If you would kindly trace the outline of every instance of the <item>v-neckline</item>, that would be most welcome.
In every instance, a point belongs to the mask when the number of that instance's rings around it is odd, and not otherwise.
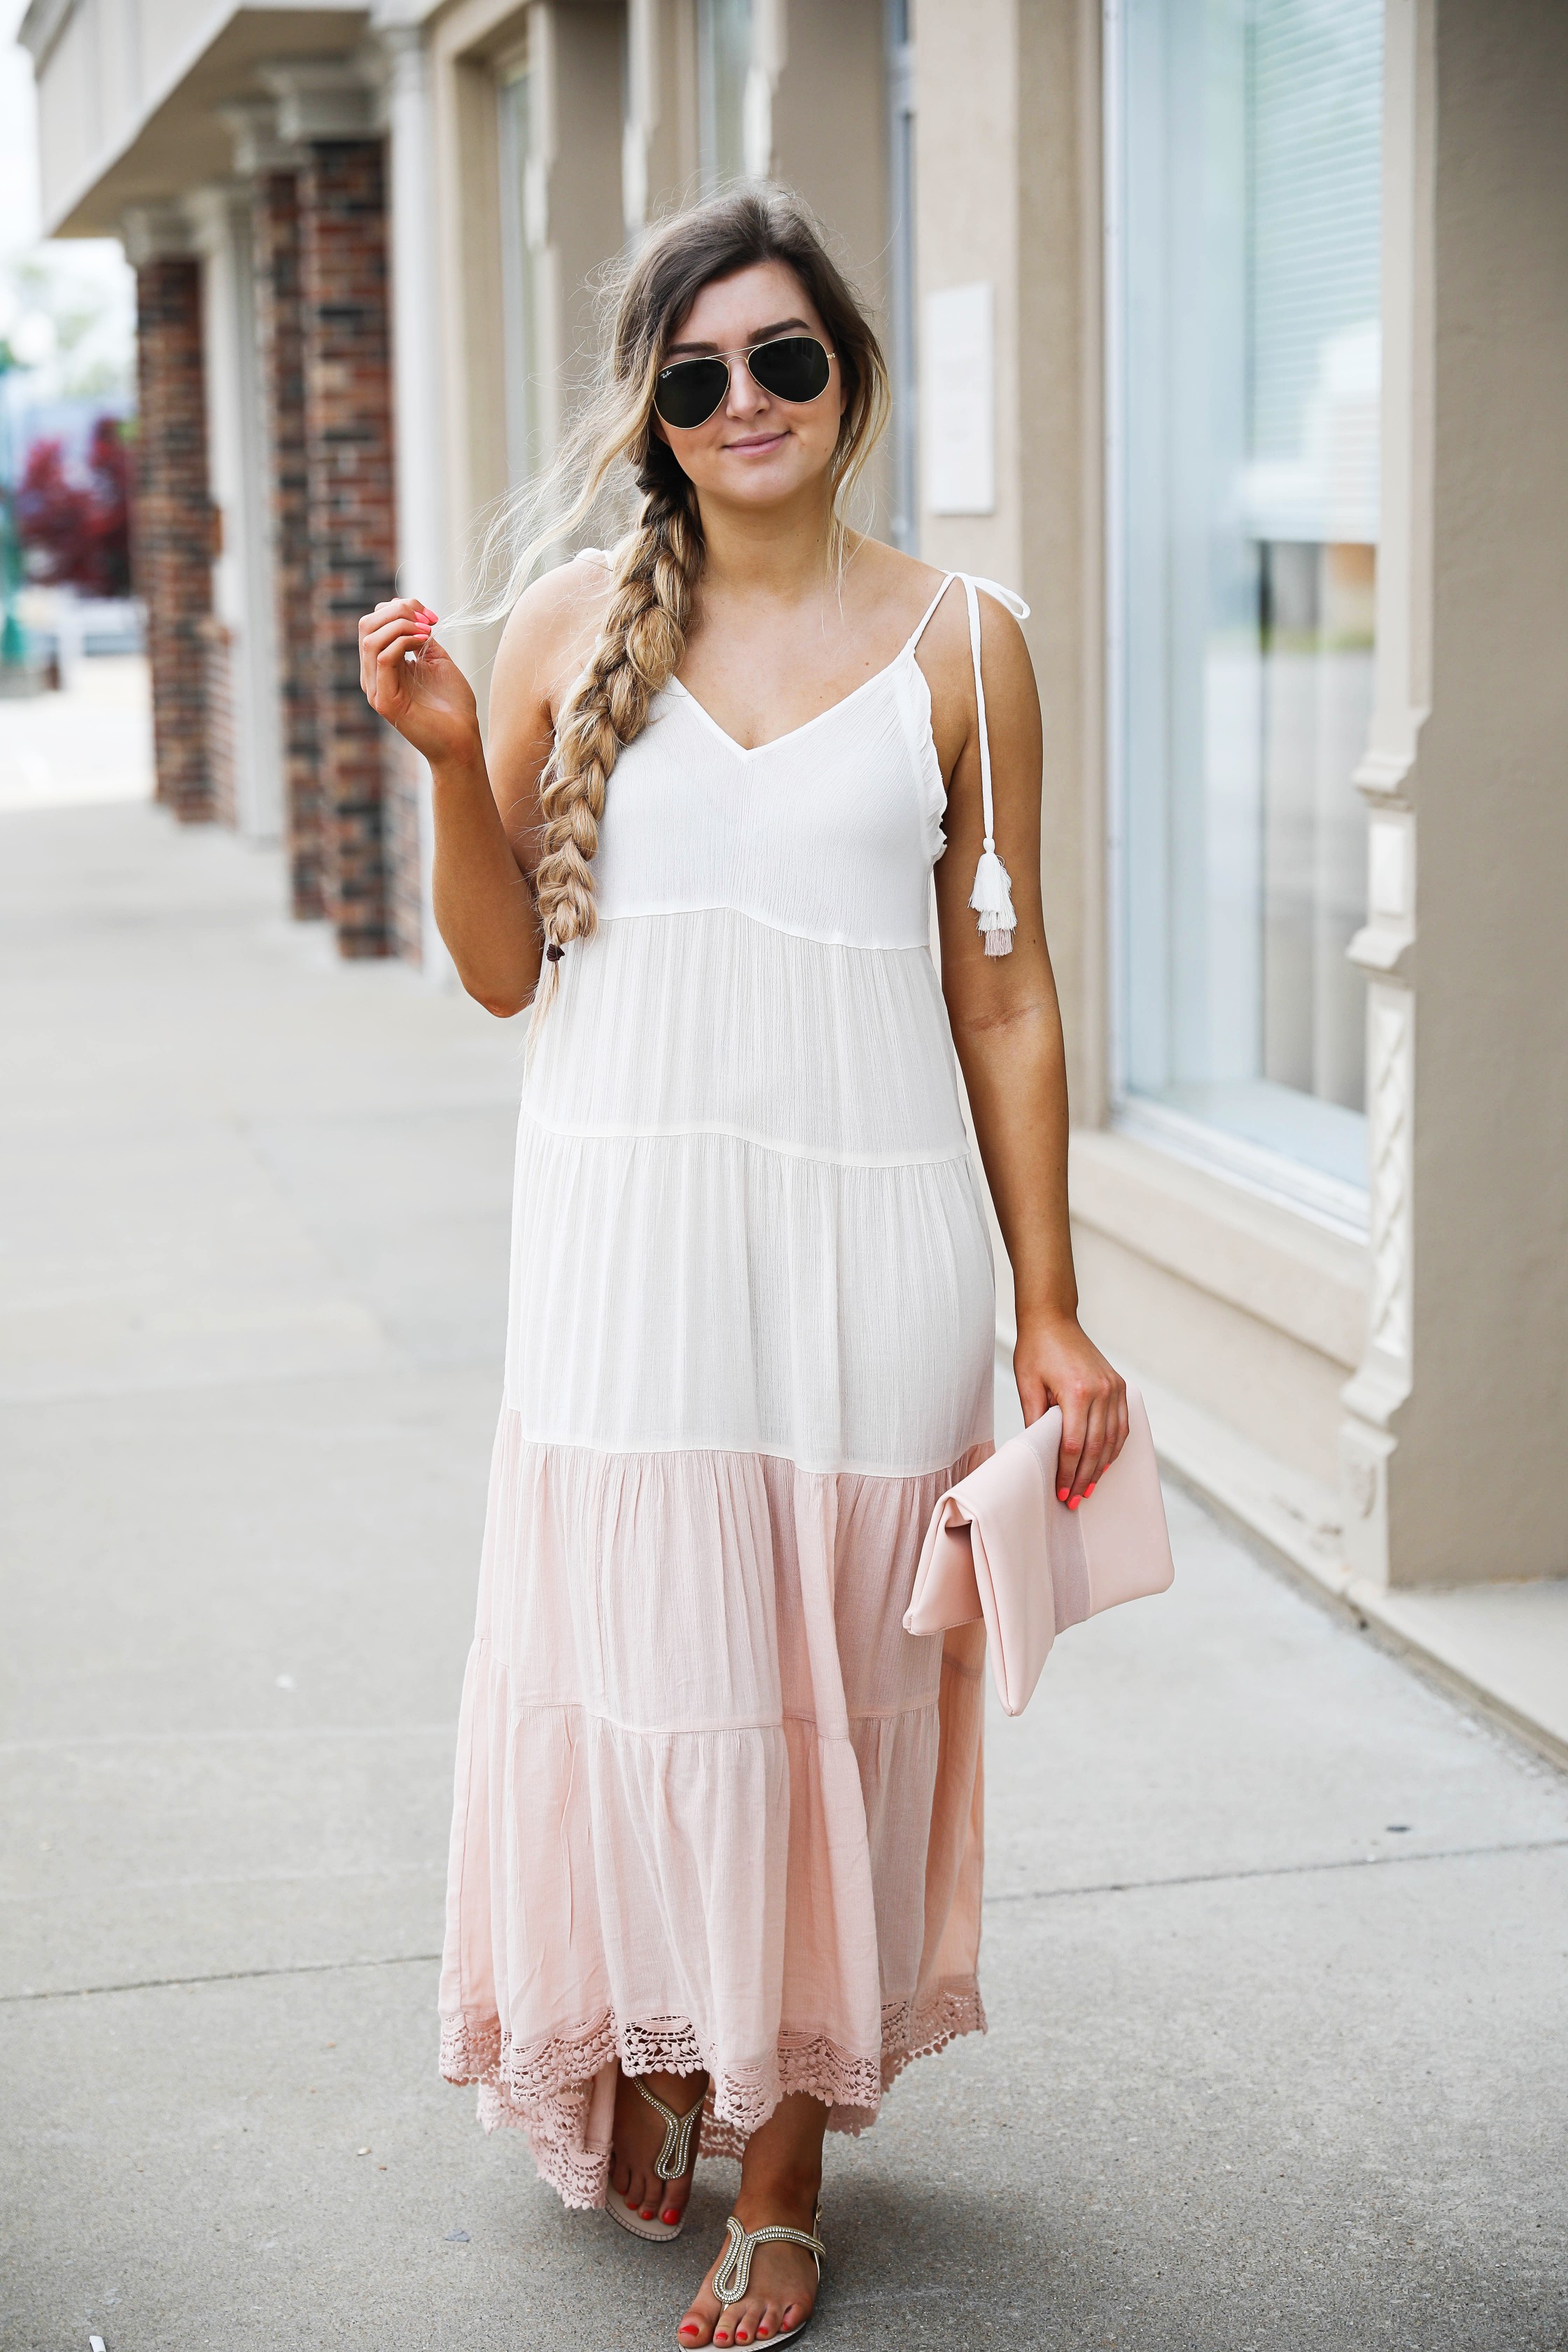
[[[749,747],[740,744],[678,677],[672,676],[666,683],[665,691],[674,691],[689,705],[714,735],[742,761],[750,761],[803,736],[858,700],[859,697],[891,675],[913,650],[912,643],[907,643],[893,658],[861,681],[859,685],[807,720],[759,745]]]

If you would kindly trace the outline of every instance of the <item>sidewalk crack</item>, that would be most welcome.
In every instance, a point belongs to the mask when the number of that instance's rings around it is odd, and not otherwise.
[[[241,1969],[181,1976],[169,1976],[89,1986],[50,1988],[0,1994],[0,2006],[47,2000],[88,1998],[146,1990],[176,1988],[407,1965],[438,1963],[442,1956],[438,1951],[284,1965],[272,1968]]]
[[[1310,1863],[1287,1864],[1102,1882],[991,1894],[984,1898],[984,1907],[1131,1892],[1412,1865],[1449,1860],[1550,1852],[1568,1847],[1568,1835],[1542,1840],[1400,1853],[1354,1855]]]

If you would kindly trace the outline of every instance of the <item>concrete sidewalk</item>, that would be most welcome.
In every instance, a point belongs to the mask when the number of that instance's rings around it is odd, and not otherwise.
[[[277,862],[127,805],[0,816],[4,1101],[0,1382],[5,1393],[5,1932],[0,2010],[7,2119],[0,2346],[13,2352],[258,2352],[553,2345],[585,2352],[667,2345],[726,2211],[727,2167],[700,2174],[693,2230],[675,2250],[645,2249],[553,2202],[512,2135],[486,2139],[435,2068],[434,2000],[454,1715],[468,1631],[504,1313],[509,1167],[521,1035],[395,966],[346,967],[284,917]],[[1341,2352],[1362,2347],[1559,2352],[1568,2341],[1563,2116],[1568,2113],[1568,1784],[1247,1556],[1182,1495],[1172,1496],[1177,1589],[1065,1639],[1028,1715],[993,1736],[985,1981],[993,2031],[910,2073],[868,2138],[830,2145],[821,2347],[1123,2347],[1123,2352]]]

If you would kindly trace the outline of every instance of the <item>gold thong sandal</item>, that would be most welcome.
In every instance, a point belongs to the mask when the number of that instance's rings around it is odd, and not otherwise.
[[[704,2103],[700,2095],[685,2116],[679,2116],[639,2080],[633,2078],[632,2085],[641,2098],[657,2112],[665,2123],[665,2136],[653,2168],[661,2182],[681,2178],[690,2167],[692,2137]],[[685,2224],[685,2210],[677,2222],[668,2223],[660,2219],[647,2220],[610,2183],[606,2189],[606,2210],[620,2226],[647,2242],[670,2242],[679,2237]]]
[[[752,2258],[758,2245],[784,2241],[798,2244],[812,2252],[819,2283],[826,2249],[817,2233],[821,2209],[819,2198],[815,2212],[813,2231],[809,2232],[784,2225],[768,2225],[748,2232],[732,2214],[726,2222],[727,2251],[712,2279],[713,2292],[726,2309],[746,2299]],[[774,2352],[774,2348],[795,2342],[805,2332],[815,2314],[815,2307],[798,2326],[785,2333],[754,2340]]]

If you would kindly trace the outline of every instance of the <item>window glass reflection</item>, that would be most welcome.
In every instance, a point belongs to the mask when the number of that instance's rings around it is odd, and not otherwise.
[[[1364,917],[1365,814],[1352,776],[1366,744],[1372,698],[1378,487],[1381,0],[1126,0],[1118,57],[1117,511],[1122,1013],[1120,1078],[1130,1109],[1161,1110],[1352,1189],[1365,1187],[1363,984],[1344,951]]]

